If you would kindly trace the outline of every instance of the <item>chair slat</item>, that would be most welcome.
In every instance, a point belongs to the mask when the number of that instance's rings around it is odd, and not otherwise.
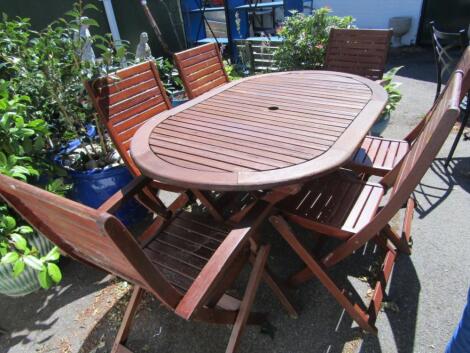
[[[325,66],[326,70],[345,72],[360,75],[375,80],[381,79],[383,75],[387,58],[392,31],[388,30],[336,29],[332,28],[330,33],[325,61]]]
[[[179,72],[181,78],[183,82],[186,93],[190,99],[192,99],[212,89],[228,82],[228,77],[224,69],[218,46],[216,43],[210,43],[190,49],[174,54],[174,60]]]
[[[129,141],[140,126],[146,121],[162,111],[170,109],[171,105],[165,91],[154,63],[149,61],[117,71],[106,76],[86,83],[85,86],[92,100],[101,120],[106,127],[119,153],[134,175],[140,175],[140,171],[133,162],[129,152]]]

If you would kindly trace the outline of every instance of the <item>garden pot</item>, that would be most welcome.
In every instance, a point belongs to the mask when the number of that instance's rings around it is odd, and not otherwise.
[[[179,91],[181,92],[175,92],[175,93],[171,95],[171,101],[172,107],[175,107],[180,105],[183,104],[188,101],[188,98],[185,96],[184,91]]]
[[[37,277],[38,271],[26,266],[23,272],[17,277],[13,279],[12,272],[12,264],[2,265],[0,263],[0,293],[9,296],[14,297],[23,296],[34,292],[40,289],[39,281]],[[41,255],[42,256],[46,255],[55,245],[38,233],[34,233],[26,237],[29,245],[36,247]]]
[[[390,114],[382,114],[381,116],[373,126],[370,132],[372,136],[382,136],[382,134],[388,125],[390,121]]]
[[[125,166],[118,166],[102,169],[97,169],[86,171],[74,171],[68,170],[70,182],[74,184],[69,194],[69,198],[76,201],[93,208],[98,208],[105,201],[123,187],[132,181],[133,177]],[[126,226],[131,227],[146,218],[149,214],[148,210],[140,204],[135,199],[131,199],[122,205],[122,206],[115,214]]]
[[[186,98],[180,98],[172,97],[171,103],[172,105],[172,107],[174,107],[178,106],[187,102],[189,100]]]

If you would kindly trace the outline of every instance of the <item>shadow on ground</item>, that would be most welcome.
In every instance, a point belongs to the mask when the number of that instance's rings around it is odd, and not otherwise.
[[[334,353],[351,352],[382,353],[380,342],[376,336],[363,333],[319,282],[314,279],[299,288],[290,290],[291,296],[300,313],[300,317],[296,320],[289,318],[266,285],[262,285],[257,295],[254,310],[269,313],[269,322],[276,328],[274,338],[260,332],[260,328],[251,326],[246,329],[239,352],[272,352],[276,353],[297,352]],[[145,300],[141,305],[127,344],[134,353],[145,352],[173,353],[187,351],[195,353],[224,352],[232,327],[195,322],[187,322],[160,305],[151,295],[147,295]],[[412,263],[408,257],[402,256],[396,265],[388,296],[386,300],[388,309],[380,314],[386,316],[392,329],[400,353],[412,353],[413,349],[420,285],[417,275]],[[371,273],[377,272],[380,255],[375,247],[368,246],[332,270],[333,279],[359,300],[369,301],[366,281],[370,280]],[[80,353],[104,353],[110,350],[129,297],[125,296],[93,327],[80,349]],[[265,234],[272,246],[272,250],[269,263],[274,272],[285,278],[303,268],[301,262],[270,226],[266,226]],[[235,287],[240,297],[247,279],[247,272],[243,274]],[[307,234],[300,235],[306,243],[313,244],[312,237]]]
[[[45,336],[37,336],[48,331],[55,325],[59,319],[58,311],[70,304],[107,286],[107,281],[102,281],[108,274],[85,267],[86,271],[82,265],[69,259],[64,259],[61,264],[66,275],[61,285],[46,291],[42,290],[24,297],[12,298],[0,296],[0,305],[1,309],[0,324],[5,333],[0,336],[0,352],[9,352],[9,347],[18,346],[25,346],[24,351],[27,352],[31,343],[38,347],[45,344],[52,338],[54,334],[49,334]],[[70,320],[76,316],[71,313],[62,313],[59,315],[67,315]],[[94,285],[86,285],[90,282]]]
[[[446,169],[445,164],[446,158],[436,158],[432,164],[430,170],[436,177],[432,179],[432,184],[421,182],[414,191],[414,196],[417,201],[416,210],[420,218],[426,217],[449,197],[453,189],[457,185],[467,192],[470,192],[470,158],[453,158]]]

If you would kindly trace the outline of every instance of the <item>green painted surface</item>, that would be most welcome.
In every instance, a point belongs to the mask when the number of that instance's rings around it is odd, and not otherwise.
[[[138,0],[114,0],[113,5],[117,22],[121,37],[124,40],[130,41],[130,51],[134,52],[138,42],[140,33],[146,31],[149,35],[153,56],[159,56],[163,54],[162,50]],[[43,28],[53,21],[63,16],[72,6],[74,0],[0,0],[0,12],[5,13],[10,17],[15,17],[17,16],[30,18],[34,29],[39,30]],[[184,41],[183,26],[181,20],[181,16],[177,0],[148,0],[148,5],[160,28],[164,37],[172,51],[178,51],[183,49]],[[95,19],[101,24],[99,29],[92,28],[93,33],[103,34],[110,31],[102,2],[97,0],[88,0],[83,2],[84,4],[91,3],[95,4],[101,12],[91,11],[86,15]],[[171,25],[170,16],[173,18],[175,26]]]

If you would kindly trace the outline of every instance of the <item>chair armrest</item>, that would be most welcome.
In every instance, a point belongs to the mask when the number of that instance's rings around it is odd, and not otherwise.
[[[134,196],[141,191],[144,187],[148,185],[152,180],[144,176],[140,176],[135,178],[128,184],[118,191],[101,205],[98,210],[107,212],[112,213],[116,211],[121,206],[123,202]]]
[[[197,310],[209,300],[212,293],[224,276],[226,271],[231,265],[236,257],[248,242],[250,237],[254,235],[264,220],[269,214],[272,208],[272,205],[260,200],[253,208],[243,222],[232,230],[218,248],[199,274],[176,308],[176,313],[188,321]]]

